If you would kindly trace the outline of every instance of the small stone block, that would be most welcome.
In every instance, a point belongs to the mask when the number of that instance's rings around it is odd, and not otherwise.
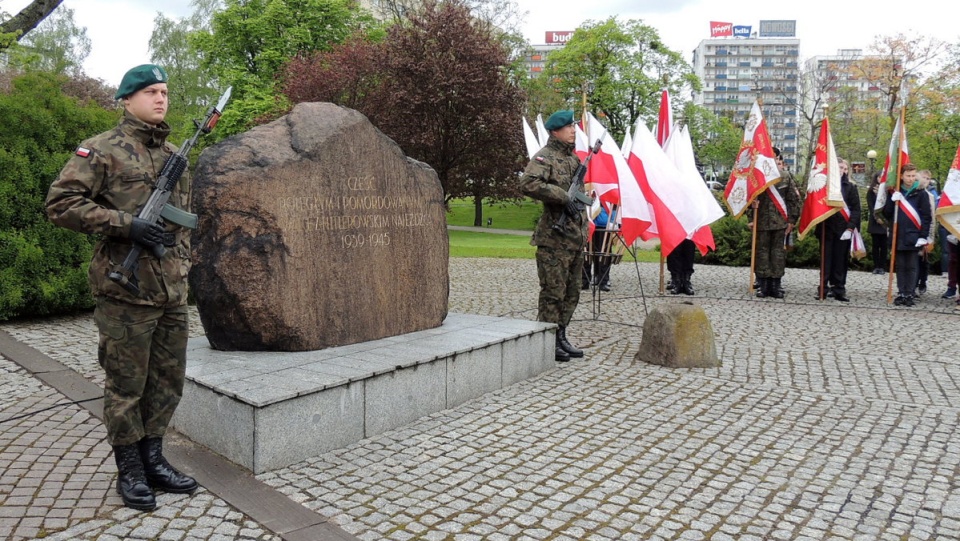
[[[677,303],[657,306],[649,314],[644,323],[641,344],[634,360],[674,368],[706,368],[719,367],[721,363],[717,355],[712,326],[703,308],[689,303]]]

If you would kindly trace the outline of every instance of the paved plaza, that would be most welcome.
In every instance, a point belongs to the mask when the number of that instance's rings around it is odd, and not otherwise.
[[[613,290],[600,297],[599,310],[587,290],[567,335],[586,351],[586,358],[378,436],[256,477],[262,485],[328,520],[332,539],[391,540],[811,540],[960,540],[960,316],[953,301],[940,299],[947,277],[930,276],[929,292],[911,309],[886,304],[887,276],[850,272],[847,303],[814,300],[817,270],[787,269],[785,300],[759,299],[748,293],[748,269],[697,265],[693,280],[696,296],[657,295],[659,265],[623,263],[613,268]],[[114,490],[115,468],[102,424],[92,413],[40,379],[10,360],[0,356],[0,539],[50,539],[267,540],[291,539],[255,509],[232,503],[236,495],[207,485],[192,496],[160,494],[158,510],[147,514],[124,508]],[[453,259],[450,263],[450,311],[534,320],[538,289],[534,260]],[[712,322],[721,368],[680,370],[634,362],[646,313],[661,303],[693,302],[703,307]],[[90,313],[77,316],[2,323],[0,330],[100,386],[103,379],[96,358],[96,331]],[[192,335],[204,333],[194,310]]]

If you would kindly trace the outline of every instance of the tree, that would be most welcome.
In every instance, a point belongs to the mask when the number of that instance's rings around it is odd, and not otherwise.
[[[17,41],[23,38],[61,4],[63,0],[34,0],[16,15],[6,20],[0,11],[0,50],[4,50]]]
[[[619,21],[614,16],[602,22],[588,21],[578,28],[564,48],[549,53],[545,68],[539,77],[569,104],[577,103],[585,91],[589,98],[589,109],[603,121],[615,138],[620,139],[638,118],[647,121],[655,119],[659,109],[660,92],[665,87],[674,95],[681,95],[691,90],[699,90],[700,82],[680,53],[668,49],[661,41],[657,30],[637,20]]]
[[[683,119],[689,130],[698,163],[718,175],[731,169],[738,153],[743,139],[743,130],[735,125],[729,117],[716,115],[704,107],[688,102],[684,106]]]
[[[30,34],[22,38],[19,43],[3,51],[9,68],[24,71],[45,71],[76,76],[82,73],[82,63],[90,53],[91,43],[85,28],[77,26],[74,20],[74,10],[63,7],[56,10],[36,26]]]
[[[276,86],[276,78],[284,64],[296,56],[330,49],[335,44],[340,43],[357,30],[376,26],[370,16],[358,8],[354,0],[226,0],[224,9],[213,14],[209,29],[201,29],[191,34],[191,42],[201,54],[200,67],[208,74],[217,77],[221,86],[233,86],[233,96],[230,107],[225,111],[217,132],[219,138],[245,130],[260,121],[269,120],[283,113],[288,108]]]
[[[522,141],[518,123],[522,113],[523,92],[511,79],[508,50],[496,38],[496,33],[489,24],[472,16],[466,5],[453,2],[429,3],[405,22],[391,27],[382,43],[353,39],[329,52],[323,52],[293,60],[285,71],[284,93],[292,101],[328,101],[357,108],[410,156],[428,164],[437,172],[447,200],[455,197],[472,196],[475,201],[475,224],[481,224],[483,199],[517,197],[515,181],[523,156]]]
[[[925,72],[931,72],[937,69],[937,64],[944,61],[950,45],[925,35],[909,38],[901,33],[891,36],[878,36],[875,41],[869,48],[870,52],[851,66],[853,73],[877,88],[886,98],[885,110],[890,120],[891,130],[899,114],[901,92],[904,88],[904,81],[915,87],[911,90],[921,89],[928,80],[924,78]],[[957,69],[955,65],[951,71],[955,74]]]

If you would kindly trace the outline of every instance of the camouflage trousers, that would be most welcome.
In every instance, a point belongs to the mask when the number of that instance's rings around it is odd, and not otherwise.
[[[760,278],[780,278],[784,276],[786,261],[786,250],[784,244],[786,228],[771,230],[757,230],[756,257],[756,275]]]
[[[538,321],[554,323],[564,327],[568,325],[579,301],[584,260],[582,250],[568,250],[544,247],[537,248],[536,258],[540,290],[538,306]]]
[[[186,365],[186,348],[188,337],[188,306],[168,308],[133,305],[105,297],[97,297],[94,318],[99,330],[98,358],[106,377],[104,385],[104,419],[110,445],[126,445],[134,443],[145,437],[162,437],[182,396]]]

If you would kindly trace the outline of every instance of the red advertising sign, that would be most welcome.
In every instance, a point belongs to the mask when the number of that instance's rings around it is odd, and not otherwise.
[[[722,22],[710,21],[710,33],[711,37],[724,37],[733,36],[733,24],[728,22]]]
[[[573,35],[574,31],[546,31],[545,42],[547,44],[555,44],[557,45],[566,44]]]

